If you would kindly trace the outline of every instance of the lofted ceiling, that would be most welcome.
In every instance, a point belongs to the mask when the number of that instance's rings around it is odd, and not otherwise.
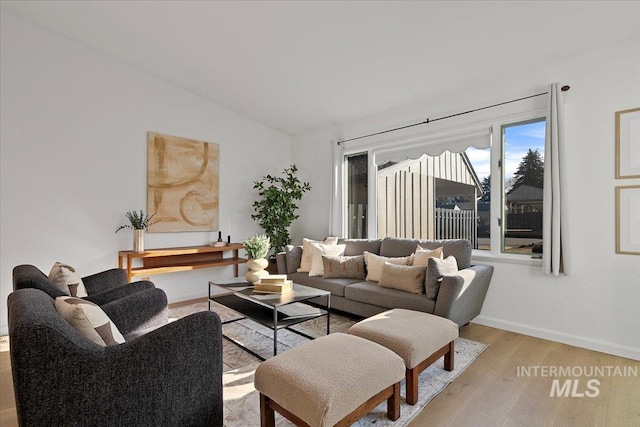
[[[1,1],[3,10],[80,43],[273,128],[292,135],[323,126],[352,120],[475,85],[480,85],[529,68],[640,36],[640,2],[577,1],[531,2],[527,1],[419,2],[387,1],[259,1],[255,2],[183,1]]]

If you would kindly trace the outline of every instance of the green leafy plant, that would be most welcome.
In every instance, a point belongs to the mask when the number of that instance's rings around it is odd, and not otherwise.
[[[265,231],[271,242],[271,246],[277,252],[283,250],[284,246],[290,244],[291,240],[289,228],[293,221],[300,216],[295,213],[298,208],[296,202],[300,200],[305,192],[311,189],[309,182],[302,182],[296,177],[297,167],[293,163],[290,168],[285,168],[281,176],[265,175],[261,181],[255,181],[253,188],[258,190],[259,200],[254,201],[253,206],[255,214],[250,215]]]
[[[247,239],[243,243],[246,251],[249,258],[254,259],[266,258],[270,248],[270,238],[264,234],[262,235],[255,235]]]
[[[128,228],[129,229],[139,230],[143,230],[152,225],[160,221],[159,220],[153,221],[152,220],[155,215],[155,213],[149,216],[145,215],[143,210],[135,211],[128,211],[125,215],[128,219],[130,223],[122,225],[116,229],[116,233],[122,229]]]

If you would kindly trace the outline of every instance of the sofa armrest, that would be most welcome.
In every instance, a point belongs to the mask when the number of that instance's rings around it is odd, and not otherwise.
[[[149,281],[139,281],[128,284],[120,285],[105,291],[94,294],[89,294],[85,299],[101,306],[103,305],[142,291],[155,288],[155,285]]]
[[[287,266],[286,253],[284,252],[280,252],[276,254],[276,258],[278,274],[287,274]]]
[[[89,295],[97,294],[127,283],[127,277],[125,269],[114,268],[81,278]]]
[[[167,298],[165,293],[162,289],[156,288],[152,288],[124,297],[101,306],[106,315],[114,322],[120,332],[125,336],[133,332],[138,332],[158,327],[167,324],[168,318]]]
[[[477,265],[458,271],[455,275],[445,276],[442,280],[436,301],[434,314],[447,318],[455,322],[460,326],[467,324],[480,313],[493,273],[493,266],[485,265]]]

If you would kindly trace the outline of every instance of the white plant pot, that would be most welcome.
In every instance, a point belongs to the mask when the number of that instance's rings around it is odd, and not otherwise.
[[[265,269],[269,264],[267,259],[261,258],[259,259],[248,259],[247,266],[248,270],[244,278],[250,283],[254,284],[259,281],[262,277],[270,275]]]
[[[134,229],[133,232],[133,252],[137,253],[141,253],[144,252],[144,230],[140,229]]]

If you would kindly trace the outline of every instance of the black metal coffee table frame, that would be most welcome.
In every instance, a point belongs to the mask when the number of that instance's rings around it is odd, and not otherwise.
[[[209,281],[208,309],[210,310],[212,300],[241,314],[245,317],[223,322],[221,324],[229,324],[246,318],[254,321],[273,330],[274,354],[277,355],[277,330],[283,328],[309,339],[315,339],[311,335],[289,328],[292,326],[305,321],[327,315],[327,336],[330,332],[330,292],[317,289],[297,284],[293,285],[292,291],[282,294],[264,294],[254,293],[251,284],[247,283],[245,279],[240,277],[227,280]],[[304,303],[304,302],[317,297],[326,297],[326,310],[321,309]],[[223,335],[226,339],[261,360],[266,359],[233,338]]]

